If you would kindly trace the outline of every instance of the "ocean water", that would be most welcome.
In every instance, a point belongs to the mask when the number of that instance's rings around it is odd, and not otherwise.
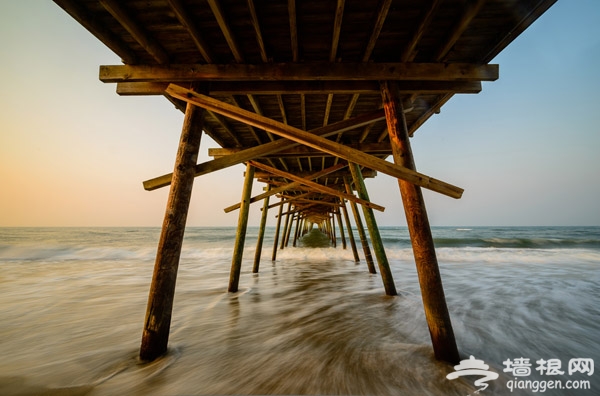
[[[483,390],[473,382],[483,376],[465,375],[451,381],[445,377],[456,370],[454,366],[434,360],[406,227],[383,227],[381,231],[399,296],[385,297],[380,276],[369,274],[359,245],[360,263],[355,263],[350,248],[343,250],[339,239],[336,247],[308,247],[302,242],[278,251],[277,260],[271,262],[274,228],[267,228],[259,274],[251,274],[258,229],[249,228],[238,294],[227,291],[235,228],[187,228],[179,270],[168,354],[151,364],[141,364],[137,358],[160,228],[0,228],[0,395],[186,395],[215,394],[438,395],[529,395],[600,395],[600,374],[593,371],[600,360],[600,227],[433,227],[433,231],[448,304],[461,357],[482,360],[498,377]],[[550,365],[558,370],[553,373],[545,370]],[[578,389],[551,389],[560,386]]]

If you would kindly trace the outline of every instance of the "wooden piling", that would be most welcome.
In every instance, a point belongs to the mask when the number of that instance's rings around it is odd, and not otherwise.
[[[332,245],[333,247],[337,247],[337,238],[335,224],[335,218],[332,213],[328,217],[330,225],[331,231],[331,235]]]
[[[285,247],[288,247],[290,238],[291,237],[291,233],[293,226],[294,219],[296,216],[293,212],[291,215],[290,213],[289,221],[285,238]]]
[[[347,229],[348,235],[353,253],[354,259],[356,263],[359,263],[360,261],[352,229],[348,213],[345,203],[344,199],[340,199],[341,205],[342,210]]]
[[[259,269],[263,243],[268,211],[269,201],[269,196],[264,198],[263,208],[261,218],[255,254],[253,268],[252,273],[258,273]],[[271,185],[267,185],[267,193],[269,190]]]
[[[285,220],[280,249],[284,249],[286,240],[288,234],[288,230],[290,219],[290,215],[291,203],[288,203],[286,214],[286,220]]]
[[[340,236],[342,243],[342,247],[344,250],[347,249],[347,245],[346,240],[344,233],[344,229],[339,208],[335,211],[335,216],[336,216],[340,232]]]
[[[295,247],[296,247],[297,240],[299,236],[300,228],[300,220],[301,222],[300,214],[297,215],[297,216],[293,242],[292,246]]]
[[[152,280],[149,295],[139,356],[142,361],[151,361],[166,353],[167,349],[177,274],[186,222],[192,191],[195,171],[202,133],[203,123],[203,110],[193,105],[187,104],[179,146],[176,158],[171,186],[157,252]]]
[[[248,163],[246,170],[244,185],[242,194],[240,211],[238,220],[238,224],[230,274],[228,292],[237,292],[238,290],[242,259],[248,219],[252,186],[254,175],[254,167]]]
[[[370,273],[375,274],[377,273],[374,264],[373,258],[369,247],[368,242],[357,205],[353,202],[350,202],[351,209],[355,218],[355,222],[356,226],[363,249],[368,268]],[[352,190],[348,181],[345,177],[344,179],[345,187],[348,194],[353,194]]]
[[[367,226],[371,239],[372,246],[376,256],[381,276],[387,296],[397,295],[397,293],[390,267],[374,214],[372,209],[366,206],[363,206],[363,212]],[[355,184],[359,198],[369,201],[369,197],[360,168],[356,163],[349,163],[349,167],[351,171]]]
[[[398,181],[412,244],[421,290],[425,313],[436,358],[455,364],[460,360],[447,306],[430,227],[421,188],[416,185],[399,179]],[[409,136],[397,82],[385,81],[381,83],[382,98],[387,121],[389,135],[395,164],[400,165],[412,170],[416,169],[409,140]]]
[[[274,244],[272,254],[272,261],[275,261],[277,253],[278,247],[279,236],[281,223],[281,219],[283,210],[283,204],[284,198],[282,197],[280,201],[279,210],[279,211],[277,219],[276,229],[274,239]]]

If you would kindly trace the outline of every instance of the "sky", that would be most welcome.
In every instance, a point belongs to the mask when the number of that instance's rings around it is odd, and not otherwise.
[[[121,60],[54,3],[48,0],[0,1],[0,83],[0,226],[161,226],[169,189],[146,192],[141,182],[172,171],[184,115],[163,97],[119,97],[115,85],[98,81],[99,65],[119,65]],[[500,64],[500,80],[483,84],[483,91],[476,95],[456,95],[417,131],[411,142],[418,171],[465,189],[462,199],[457,200],[423,190],[431,225],[437,226],[486,225],[510,226],[561,225],[600,225],[600,76],[600,2],[596,0],[560,0],[491,62]],[[245,166],[241,165],[195,179],[187,226],[236,226],[238,211],[226,214],[223,208],[240,201]],[[386,207],[385,213],[375,212],[379,225],[406,225],[397,181],[382,174],[366,181],[371,200]],[[207,149],[219,146],[204,134],[198,162],[209,160]],[[252,205],[249,225],[259,224],[261,203]],[[263,183],[253,183],[253,196],[262,191]],[[275,211],[271,212],[267,224],[275,225]]]

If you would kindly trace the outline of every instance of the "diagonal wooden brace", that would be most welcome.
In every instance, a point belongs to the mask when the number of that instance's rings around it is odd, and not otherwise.
[[[255,167],[285,178],[298,182],[322,193],[340,197],[364,206],[383,212],[386,208],[368,201],[363,200],[352,195],[334,189],[289,173],[254,161],[249,162]]]
[[[405,167],[393,164],[384,160],[327,139],[242,109],[176,85],[171,83],[166,91],[171,96],[222,115],[253,126],[322,151],[334,156],[348,160],[422,187],[455,198],[460,198],[464,190],[460,188],[412,170]]]
[[[292,182],[279,187],[273,188],[266,192],[258,195],[250,199],[250,204],[261,200],[265,198],[279,193],[286,190],[297,187],[303,183],[297,182]],[[331,173],[341,169],[347,166],[347,164],[338,164],[311,175],[306,178],[309,180],[317,179]],[[237,203],[228,207],[223,210],[227,213],[240,208],[241,203]]]
[[[196,165],[195,170],[195,177],[200,176],[248,161],[279,152],[302,144],[286,139],[279,139],[274,141],[240,151],[236,153],[205,162]],[[365,126],[377,121],[384,120],[385,116],[383,109],[377,111],[315,129],[310,131],[311,134],[317,135],[323,137],[331,136],[335,134]],[[145,189],[150,191],[167,186],[171,183],[172,172],[146,181],[143,184]]]

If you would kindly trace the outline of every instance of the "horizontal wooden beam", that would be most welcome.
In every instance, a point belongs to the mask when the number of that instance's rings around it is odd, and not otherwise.
[[[195,176],[199,176],[230,167],[247,161],[253,159],[260,158],[273,153],[299,145],[299,143],[285,139],[280,139],[258,146],[252,147],[226,157],[219,158],[196,165],[195,170]],[[351,119],[342,121],[312,130],[311,133],[317,136],[326,137],[339,133],[362,127],[371,123],[385,119],[384,109],[380,109],[372,113],[364,114]],[[170,185],[172,176],[172,172],[143,182],[144,189],[150,191]]]
[[[385,207],[373,203],[369,201],[363,200],[354,196],[317,183],[300,177],[293,174],[276,169],[255,161],[250,161],[253,167],[264,170],[279,176],[284,177],[304,185],[316,191],[326,194],[339,197],[376,210],[384,212]]]
[[[279,157],[323,157],[323,152],[307,146],[297,146],[276,153],[265,156],[264,158]],[[349,143],[345,146],[373,155],[392,155],[391,147],[389,142],[381,142],[379,143]],[[235,154],[243,149],[229,148],[208,148],[208,155],[212,157],[217,158],[228,155]]]
[[[461,198],[463,189],[409,169],[386,161],[381,159],[313,134],[239,108],[184,88],[171,84],[167,90],[167,94],[192,104],[247,124],[266,130],[283,137],[325,152],[333,156],[342,158],[381,172],[394,177],[454,198]]]
[[[363,81],[393,80],[398,81],[492,81],[498,79],[499,69],[497,64],[482,65],[459,63],[373,63],[361,62],[359,63],[279,63],[251,65],[247,64],[192,64],[152,65],[130,65],[100,66],[100,80],[107,83],[130,82],[151,82],[155,81],[178,82],[203,81]]]
[[[274,188],[272,188],[266,192],[258,195],[250,199],[250,203],[257,202],[265,198],[273,195],[278,194],[284,191],[295,188],[302,184],[298,182],[293,182]],[[347,164],[338,164],[331,167],[306,177],[306,179],[311,180],[317,179],[327,175],[343,168],[347,166]],[[226,208],[223,210],[227,213],[240,208],[242,203],[237,203]]]
[[[217,95],[244,95],[249,94],[270,95],[293,94],[379,94],[379,83],[375,81],[295,81],[235,82],[221,81],[210,83],[208,94],[212,96]],[[481,92],[482,88],[481,82],[477,81],[399,81],[400,94],[433,95],[448,93],[475,94]],[[169,84],[168,82],[118,82],[116,91],[119,95],[124,96],[137,95],[141,96],[152,95],[163,95]]]
[[[255,179],[263,179],[261,181],[272,183],[274,181],[273,176],[267,172],[257,170],[255,173]],[[350,172],[346,170],[340,170],[327,175],[326,178],[329,180],[351,176]],[[363,171],[363,178],[373,178],[377,176],[377,172],[368,168]],[[295,175],[306,178],[312,173],[305,170],[303,171],[294,171]]]

